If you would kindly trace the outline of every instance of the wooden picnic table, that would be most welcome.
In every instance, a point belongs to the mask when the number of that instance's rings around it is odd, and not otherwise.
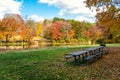
[[[84,62],[86,62],[91,60],[95,60],[93,59],[97,58],[95,59],[102,58],[103,50],[104,47],[102,46],[98,46],[100,47],[90,48],[76,52],[70,53],[69,52],[69,56],[66,56],[66,62],[67,60],[68,59],[74,57],[74,61],[75,65],[77,63],[81,64],[80,63],[81,58]]]

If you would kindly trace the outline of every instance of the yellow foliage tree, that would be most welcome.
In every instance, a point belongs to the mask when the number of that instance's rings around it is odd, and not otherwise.
[[[40,22],[37,22],[36,32],[36,36],[37,38],[41,38],[43,32],[42,25]]]

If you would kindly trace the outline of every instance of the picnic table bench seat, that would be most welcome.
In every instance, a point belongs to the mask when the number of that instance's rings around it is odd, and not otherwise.
[[[109,50],[107,49],[103,49],[103,54],[108,54],[109,52]]]
[[[102,58],[102,52],[98,52],[96,53],[95,53],[86,57],[85,58],[85,63],[88,64],[90,62],[95,61],[100,58]]]
[[[101,59],[102,58],[103,52],[99,52],[95,54],[94,55],[99,57],[99,55]]]
[[[69,59],[74,57],[71,55],[66,55],[65,58],[66,58],[66,62],[68,62],[68,58]]]
[[[86,62],[87,61],[92,59],[95,58],[95,55],[90,55],[92,56],[85,57]]]

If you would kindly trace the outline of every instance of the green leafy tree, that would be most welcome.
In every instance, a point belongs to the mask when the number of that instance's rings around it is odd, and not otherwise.
[[[54,17],[53,20],[53,22],[61,21],[65,21],[65,19],[57,17]]]
[[[72,31],[73,29],[75,33],[74,37],[77,39],[83,38],[83,35],[82,35],[84,31],[89,29],[90,28],[92,24],[88,22],[82,21],[84,22],[81,22],[73,20],[67,20],[71,23]]]

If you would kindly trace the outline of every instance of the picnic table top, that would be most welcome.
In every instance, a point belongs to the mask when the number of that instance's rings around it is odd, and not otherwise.
[[[70,53],[71,55],[76,56],[81,55],[88,52],[89,51],[80,51],[78,52]]]
[[[76,52],[70,53],[70,55],[77,56],[87,53],[91,51],[92,51],[102,48],[104,46],[100,46],[98,47],[92,48],[88,48],[88,49]]]
[[[98,47],[92,48],[89,48],[83,51],[91,51],[96,50],[104,47],[102,46]]]

